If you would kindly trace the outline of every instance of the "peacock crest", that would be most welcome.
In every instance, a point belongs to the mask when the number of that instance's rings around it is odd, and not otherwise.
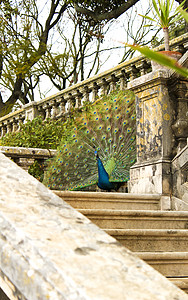
[[[100,170],[99,163],[101,164],[108,177],[110,183],[114,183],[114,190],[118,186],[117,183],[122,183],[129,180],[129,170],[135,161],[136,153],[136,136],[135,97],[133,93],[129,90],[110,93],[108,96],[103,96],[92,104],[85,104],[81,109],[77,109],[72,112],[70,116],[64,124],[63,136],[59,147],[57,156],[50,161],[46,172],[44,182],[49,188],[62,190],[66,189],[71,190],[79,190],[88,186],[93,185],[98,183]]]

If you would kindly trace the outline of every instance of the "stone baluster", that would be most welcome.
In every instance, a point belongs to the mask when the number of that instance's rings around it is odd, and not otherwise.
[[[50,104],[52,107],[52,119],[56,119],[58,114],[58,102],[55,100],[54,100],[50,102]]]
[[[137,64],[136,65],[136,70],[139,70],[140,76],[142,76],[146,74],[148,69],[149,69],[150,65],[144,60],[143,62],[143,60],[141,61]]]
[[[98,90],[101,88],[96,84],[98,83],[94,82],[91,88],[92,92],[92,102],[95,102],[97,98],[98,94]]]
[[[127,86],[127,79],[126,75],[125,70],[121,70],[117,75],[118,79],[119,77],[120,90],[125,90]]]
[[[89,102],[89,90],[88,86],[84,86],[82,90],[83,98],[83,103],[88,102]]]
[[[105,78],[101,78],[103,79],[98,82],[100,82],[101,90],[101,95],[107,95],[108,93],[108,83]]]
[[[38,108],[39,117],[40,115],[44,121],[45,118],[45,114],[46,116],[45,111],[42,106],[43,105],[39,105]]]
[[[116,82],[118,81],[117,76],[116,78],[114,74],[113,73],[110,77],[110,92],[114,91],[116,88]]]
[[[11,133],[12,131],[12,125],[10,120],[7,120],[7,133]]]
[[[135,66],[136,65],[131,65],[130,68],[129,72],[130,70],[130,81],[135,79],[137,74],[138,74],[139,71],[138,70]]]
[[[71,93],[69,93],[67,97],[68,111],[69,113],[75,106],[75,100]]]
[[[2,122],[0,125],[0,139],[2,136]]]
[[[17,118],[13,118],[12,129],[12,131],[13,133],[17,131],[18,129],[18,120],[15,119]]]
[[[4,137],[6,134],[7,133],[6,126],[3,122],[2,124],[1,129],[1,137]]]
[[[62,97],[57,100],[57,101],[59,104],[59,115],[58,113],[57,118],[59,118],[63,116],[64,114],[65,116],[66,109],[66,105],[67,101],[62,95]]]
[[[42,107],[45,111],[45,120],[52,118],[51,117],[51,108],[50,103],[46,102],[48,103],[45,103]]]
[[[187,94],[188,86],[188,81],[186,78],[180,79],[174,78],[176,79],[172,79],[169,85],[170,87],[171,97],[176,105],[176,119],[174,123],[173,121],[172,127],[177,143],[177,152],[179,152],[185,147],[187,143],[188,131],[188,92]]]
[[[21,113],[18,118],[18,124],[19,122],[18,127],[18,131],[20,131],[20,129],[24,121],[25,117],[25,115],[24,117]]]
[[[73,91],[72,96],[74,97],[75,101],[75,108],[77,108],[81,107],[81,103],[82,95],[79,90],[75,90],[77,91]]]

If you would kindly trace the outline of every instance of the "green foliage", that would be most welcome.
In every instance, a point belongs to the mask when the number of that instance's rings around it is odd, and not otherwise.
[[[29,168],[28,173],[37,179],[41,182],[43,181],[44,175],[44,163],[41,163],[36,160]]]
[[[6,134],[6,136],[2,137],[0,141],[0,145],[2,146],[25,147],[37,148],[50,149],[56,149],[60,141],[62,136],[63,124],[61,120],[51,120],[43,121],[41,117],[37,117],[31,121],[26,121],[28,122],[22,125],[21,126],[20,131],[18,132]]]
[[[155,25],[157,25],[162,28],[166,28],[182,19],[182,17],[179,13],[179,9],[178,11],[177,7],[174,13],[175,14],[171,13],[173,10],[174,0],[157,0],[157,2],[154,0],[152,0],[152,7],[154,11],[155,17],[154,19],[148,16],[146,16],[140,15],[143,17],[155,23]],[[183,1],[179,7],[183,7],[185,1]],[[153,25],[147,25],[150,26],[155,26]]]
[[[51,120],[43,121],[41,117],[37,117],[31,121],[29,121],[21,126],[20,131],[14,133],[10,133],[0,139],[0,146],[25,147],[37,148],[48,149],[57,149],[62,137],[63,130],[65,130],[62,120]],[[44,164],[39,162],[36,160],[30,167],[28,171],[30,174],[42,182],[44,175]]]

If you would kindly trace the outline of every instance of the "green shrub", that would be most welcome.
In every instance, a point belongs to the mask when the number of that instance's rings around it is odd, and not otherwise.
[[[44,163],[40,163],[39,161],[35,160],[35,161],[29,168],[28,173],[37,179],[41,182],[43,181],[44,177],[44,167],[45,167]]]
[[[24,147],[32,148],[53,149],[57,149],[58,146],[61,140],[64,128],[63,129],[63,124],[62,120],[51,120],[43,121],[41,117],[37,117],[31,121],[27,121],[25,124],[22,124],[19,132],[11,133],[7,134],[0,139],[0,146]],[[36,160],[29,168],[28,173],[29,173],[40,181],[42,182],[44,174],[44,164],[42,164]]]
[[[28,121],[24,124],[22,124],[19,132],[11,133],[6,134],[5,136],[0,139],[0,144],[1,146],[24,147],[39,148],[46,149],[56,149],[58,146],[62,136],[63,124],[64,123],[60,120],[51,120],[43,121],[41,117],[37,117],[31,121]]]

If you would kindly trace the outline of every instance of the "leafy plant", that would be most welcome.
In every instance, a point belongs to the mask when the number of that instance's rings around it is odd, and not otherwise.
[[[0,139],[0,146],[24,147],[38,148],[49,149],[57,149],[58,145],[61,140],[64,128],[62,120],[51,120],[43,121],[41,117],[37,117],[31,121],[26,121],[28,122],[22,125],[19,132],[6,134],[5,136]],[[44,175],[44,164],[36,160],[29,168],[28,172],[37,179],[42,182]]]
[[[174,70],[181,75],[185,77],[188,77],[188,70],[187,68],[183,68],[182,66],[178,64],[178,62],[171,58],[159,53],[155,52],[151,50],[147,47],[143,47],[136,45],[127,45],[130,47],[134,50],[136,50],[147,57],[161,64],[162,65],[169,67],[169,68]],[[178,6],[177,10],[179,13],[185,20],[188,24],[188,13],[184,10],[183,10],[181,6],[182,5]],[[182,2],[183,4],[185,3],[183,2]],[[154,1],[156,0],[152,0]]]
[[[145,26],[156,26],[156,25],[163,29],[164,37],[165,51],[169,51],[170,50],[169,43],[169,26],[170,26],[178,21],[182,19],[182,15],[179,13],[179,9],[183,7],[185,0],[175,9],[174,13],[172,13],[173,11],[174,0],[157,0],[157,3],[155,0],[151,0],[152,4],[153,12],[156,18],[152,18],[148,16],[141,15],[142,17],[147,19],[153,22],[155,24],[147,25]]]
[[[57,148],[62,136],[63,126],[63,122],[60,120],[51,120],[43,121],[41,117],[37,117],[32,120],[33,121],[28,121],[24,124],[22,124],[19,132],[11,133],[7,134],[3,137],[0,140],[0,144],[1,146],[26,147],[36,148],[49,149],[57,149]]]
[[[45,164],[40,162],[36,160],[35,161],[29,168],[28,173],[37,179],[41,182],[43,181],[44,175],[44,170]]]

